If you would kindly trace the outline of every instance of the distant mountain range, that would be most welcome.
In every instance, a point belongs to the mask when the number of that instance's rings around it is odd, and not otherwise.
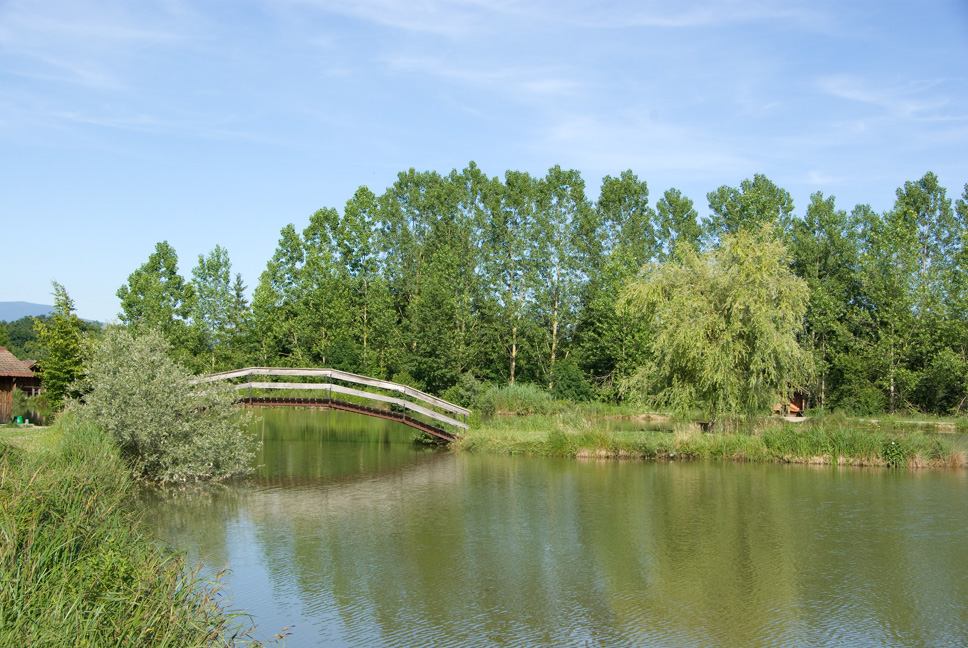
[[[51,305],[38,304],[20,301],[15,301],[11,302],[0,302],[0,321],[12,322],[27,316],[35,316],[46,315],[54,312],[54,307]]]

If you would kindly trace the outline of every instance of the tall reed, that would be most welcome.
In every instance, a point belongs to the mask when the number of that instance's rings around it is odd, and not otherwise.
[[[251,645],[251,623],[227,610],[219,583],[201,582],[197,573],[186,570],[182,557],[163,551],[140,529],[135,516],[123,506],[133,484],[110,442],[95,428],[77,423],[68,415],[64,420],[60,448],[55,452],[37,457],[8,446],[0,449],[0,646],[139,646],[166,647]]]

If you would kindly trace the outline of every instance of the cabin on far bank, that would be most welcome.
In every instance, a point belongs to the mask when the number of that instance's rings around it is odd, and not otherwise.
[[[13,411],[13,390],[16,386],[29,394],[40,392],[40,378],[4,347],[0,347],[0,424],[5,424],[11,420]]]
[[[773,406],[773,413],[782,416],[803,417],[808,399],[808,394],[805,390],[799,389],[794,389],[789,395],[789,399],[783,399]]]

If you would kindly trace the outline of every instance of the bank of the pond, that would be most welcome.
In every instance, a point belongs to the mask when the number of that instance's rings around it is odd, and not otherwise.
[[[962,434],[939,434],[924,426],[885,425],[863,425],[854,420],[835,418],[792,423],[777,418],[760,420],[752,424],[733,425],[731,429],[706,432],[696,423],[672,423],[662,417],[613,418],[575,413],[551,415],[495,415],[481,421],[454,444],[455,449],[478,452],[551,456],[652,459],[721,460],[875,466],[944,467],[968,467],[968,442]]]
[[[164,647],[253,645],[247,618],[227,611],[218,582],[204,582],[186,567],[181,556],[161,549],[139,526],[137,516],[124,505],[134,486],[110,443],[97,430],[76,424],[67,417],[51,428],[4,429],[0,437],[0,646],[143,646]]]

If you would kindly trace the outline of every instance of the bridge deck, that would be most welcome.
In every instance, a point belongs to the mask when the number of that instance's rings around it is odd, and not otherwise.
[[[442,428],[430,424],[410,416],[403,411],[396,411],[372,407],[331,398],[261,397],[242,397],[237,402],[248,405],[269,406],[290,406],[328,408],[357,413],[389,420],[396,421],[433,436],[442,442],[450,442],[456,439],[455,435]]]

